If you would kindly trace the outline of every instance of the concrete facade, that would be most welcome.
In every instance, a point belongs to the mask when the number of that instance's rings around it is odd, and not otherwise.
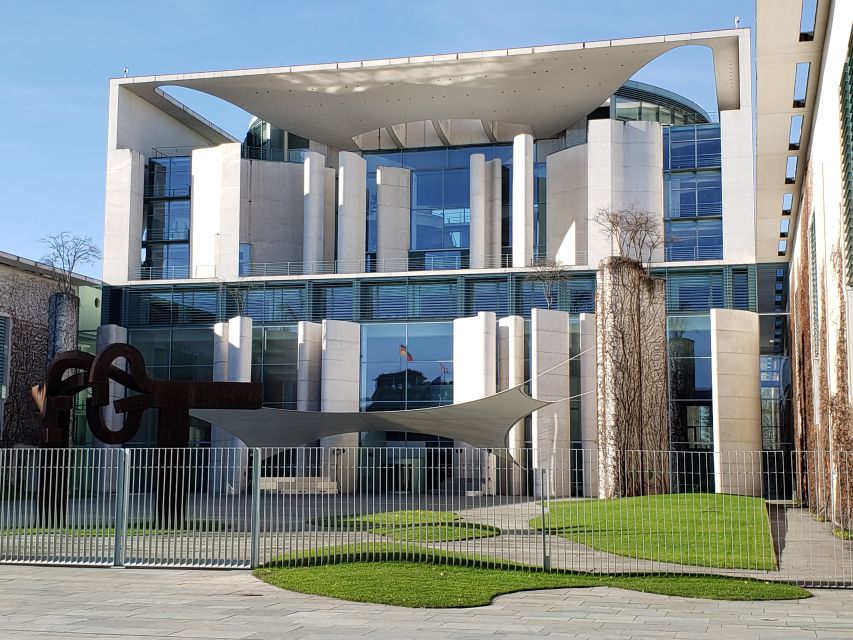
[[[321,385],[320,410],[324,412],[357,412],[359,408],[359,397],[361,328],[359,324],[345,321],[323,320],[322,325]],[[356,490],[358,485],[357,458],[351,448],[348,452],[332,451],[324,452],[324,470],[328,477],[334,476],[342,493],[350,493]],[[334,449],[359,447],[359,433],[350,433],[320,439],[320,445],[325,448]]]
[[[296,396],[297,410],[302,411],[321,411],[322,375],[322,339],[323,335],[321,323],[300,321],[297,327],[297,392]]]
[[[762,496],[761,471],[761,419],[759,363],[759,314],[746,311],[726,309],[711,309],[711,356],[714,445],[715,492],[754,496]]]
[[[546,159],[546,170],[549,178],[546,184],[548,207],[560,213],[556,216],[546,216],[546,236],[547,258],[568,265],[587,264],[587,250],[590,227],[588,200],[588,145],[582,144],[550,154]]]
[[[512,206],[513,213],[511,227],[512,249],[512,267],[517,268],[529,266],[534,257],[533,252],[533,236],[534,154],[533,137],[528,134],[519,134],[513,140]]]
[[[145,160],[141,153],[130,149],[114,149],[109,152],[107,162],[105,201],[103,265],[103,276],[105,281],[117,284],[127,283],[131,276],[138,277],[141,265],[141,246],[143,230],[143,203]]]
[[[570,495],[570,460],[568,454],[571,444],[571,431],[569,417],[569,360],[570,355],[569,326],[569,314],[561,311],[534,308],[531,313],[530,346],[530,388],[532,397],[542,400],[555,401],[553,405],[532,414],[531,437],[534,453],[533,464],[538,469],[551,469],[549,492],[552,497],[562,497]],[[560,474],[555,474],[554,469],[561,469]],[[538,487],[537,494],[541,495],[542,488]]]
[[[325,158],[322,154],[308,151],[305,155],[303,166],[303,194],[304,200],[303,217],[303,252],[302,259],[308,268],[309,272],[316,272],[309,266],[324,261],[325,214]]]
[[[487,195],[486,200],[486,226],[487,246],[485,258],[487,267],[498,268],[502,266],[502,229],[503,167],[500,159],[494,159],[486,162]]]
[[[497,391],[503,391],[524,383],[524,318],[520,316],[509,316],[498,319],[497,334]],[[514,450],[511,454],[514,459],[507,464],[508,472],[500,475],[506,475],[507,492],[517,495],[525,493],[526,475],[521,465],[517,463],[516,458],[520,463],[521,451],[525,446],[524,421],[517,423],[509,433],[507,447]]]
[[[487,199],[487,189],[491,187],[491,183],[487,184],[487,172],[484,154],[472,154],[470,158],[470,174],[469,178],[470,184],[469,190],[470,196],[470,268],[475,269],[486,268],[487,248],[491,243],[491,238],[489,234],[486,203]]]
[[[350,152],[340,152],[339,157],[338,182],[338,226],[337,259],[339,264],[338,273],[359,272],[364,271],[364,255],[366,244],[366,162],[362,157]]]
[[[408,169],[379,166],[376,173],[377,205],[376,219],[377,237],[376,255],[379,270],[389,272],[407,270],[410,239],[410,172]]]

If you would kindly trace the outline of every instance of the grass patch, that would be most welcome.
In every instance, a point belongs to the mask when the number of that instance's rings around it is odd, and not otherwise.
[[[853,530],[838,527],[834,527],[832,532],[835,537],[844,540],[853,540]]]
[[[433,542],[456,541],[496,536],[500,534],[500,529],[492,526],[459,521],[458,513],[446,511],[412,510],[364,514],[321,520],[316,523],[324,527],[336,530],[359,530],[385,536],[397,541],[416,542]]]
[[[627,557],[716,568],[737,568],[761,570],[775,570],[777,566],[764,499],[720,494],[695,493],[659,495],[603,500],[575,500],[551,502],[549,512],[546,516],[545,527],[549,532],[599,550]],[[531,526],[541,530],[543,526],[542,517],[531,520]]]
[[[697,576],[596,576],[585,574],[512,571],[483,567],[386,560],[375,562],[358,562],[298,567],[269,567],[255,570],[254,575],[265,582],[287,590],[354,601],[409,607],[469,607],[489,604],[495,596],[525,590],[609,586],[644,592],[687,597],[729,600],[774,600],[808,598],[812,595],[807,591],[791,584],[732,578]]]

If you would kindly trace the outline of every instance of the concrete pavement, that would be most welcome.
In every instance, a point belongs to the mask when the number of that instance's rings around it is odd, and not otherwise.
[[[502,637],[603,638],[746,639],[853,638],[853,591],[821,590],[810,600],[778,602],[723,602],[667,597],[606,588],[537,591],[500,596],[488,607],[465,609],[413,609],[352,603],[284,591],[257,581],[247,571],[222,571],[9,566],[0,566],[0,638],[4,640],[99,639],[132,640],[166,638],[245,639],[396,638],[473,638]]]

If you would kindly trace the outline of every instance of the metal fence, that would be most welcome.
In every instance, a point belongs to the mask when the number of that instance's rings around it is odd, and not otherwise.
[[[121,566],[245,568],[271,564],[305,564],[395,558],[484,565],[521,570],[575,571],[597,573],[680,573],[730,575],[799,582],[808,585],[853,586],[853,515],[848,471],[853,460],[848,452],[806,452],[623,451],[605,458],[595,450],[485,450],[464,448],[87,449],[0,449],[0,562]]]

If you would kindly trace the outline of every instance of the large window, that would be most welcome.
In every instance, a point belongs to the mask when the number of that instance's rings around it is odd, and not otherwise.
[[[843,70],[840,90],[841,110],[842,145],[842,178],[844,230],[846,261],[846,281],[848,287],[853,287],[853,33],[851,33],[846,62]]]
[[[670,261],[690,261],[723,259],[723,227],[720,129],[718,124],[666,128],[664,132],[665,234],[665,260]]]
[[[713,444],[711,388],[711,351],[710,318],[707,314],[691,316],[670,316],[667,320],[667,328],[669,359],[670,428],[673,446],[680,449],[709,449]]]
[[[433,322],[429,323],[387,323],[362,325],[361,384],[361,407],[363,411],[401,410],[423,408],[451,404],[453,400],[452,386],[453,380],[453,327],[451,322]]]
[[[145,176],[144,221],[142,251],[142,271],[139,275],[139,279],[172,279],[189,277],[190,249],[190,209],[191,157],[181,157],[149,158]],[[137,274],[130,274],[135,279]]]
[[[265,407],[296,410],[297,364],[298,334],[296,325],[269,327],[257,327],[253,329],[252,366],[252,380],[263,384],[263,403]]]

